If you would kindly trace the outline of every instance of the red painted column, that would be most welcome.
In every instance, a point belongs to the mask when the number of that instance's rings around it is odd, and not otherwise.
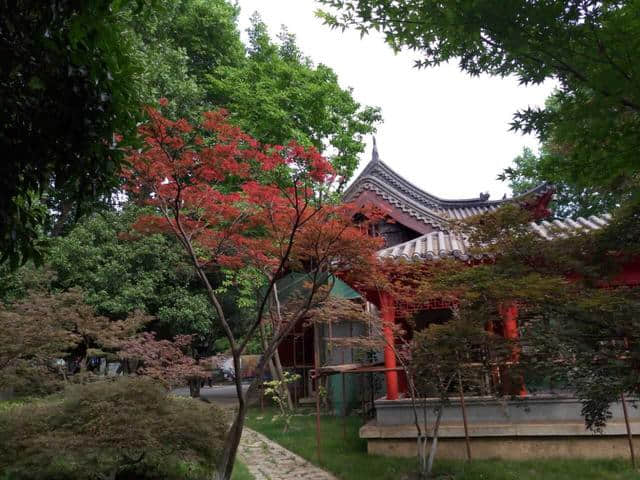
[[[518,332],[517,325],[518,309],[516,304],[510,303],[512,304],[503,305],[501,309],[501,314],[503,321],[503,334],[505,338],[510,339],[517,339],[519,335]]]
[[[510,304],[505,304],[500,307],[500,312],[503,323],[503,334],[506,339],[512,340],[516,340],[519,338],[518,325],[517,318],[518,320],[518,306],[514,303],[508,303]],[[515,363],[519,362],[519,347],[514,347],[511,357],[511,361]],[[523,378],[520,382],[519,395],[525,397],[527,393]]]
[[[396,358],[393,346],[395,341],[394,337],[393,326],[395,322],[395,307],[393,298],[389,295],[383,292],[380,299],[381,313],[383,325],[383,331],[385,339],[384,355],[385,369],[396,369]],[[387,400],[396,400],[398,397],[398,372],[395,370],[387,370],[385,373],[386,380]]]

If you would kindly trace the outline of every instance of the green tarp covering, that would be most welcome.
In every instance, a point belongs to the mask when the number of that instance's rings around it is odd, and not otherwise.
[[[280,301],[286,301],[292,294],[304,294],[304,292],[313,281],[313,277],[309,274],[305,273],[290,273],[277,282],[278,294]],[[352,299],[361,298],[360,294],[340,279],[330,274],[324,274],[324,278],[320,279],[321,283],[326,284],[333,283],[333,287],[330,293],[331,296],[348,299]]]

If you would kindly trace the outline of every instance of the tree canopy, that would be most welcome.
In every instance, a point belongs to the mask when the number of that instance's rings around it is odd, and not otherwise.
[[[195,334],[202,342],[211,341],[212,327],[209,319],[212,312],[205,298],[195,286],[197,280],[185,262],[179,246],[169,238],[161,235],[147,236],[132,235],[131,226],[144,211],[130,204],[121,212],[106,212],[93,215],[83,220],[65,236],[57,239],[52,246],[46,260],[55,276],[51,284],[54,289],[82,288],[86,294],[86,300],[100,314],[115,319],[125,318],[137,309],[147,312],[158,319],[158,327],[170,335],[181,334]]]
[[[2,152],[0,208],[0,248],[3,260],[11,259],[15,265],[23,258],[39,258],[38,238],[46,213],[39,203],[41,194],[53,188],[61,195],[76,200],[94,197],[109,190],[115,183],[119,162],[118,152],[113,149],[112,135],[116,132],[129,133],[138,117],[141,98],[141,84],[138,80],[139,66],[135,59],[131,36],[121,21],[124,9],[130,4],[135,8],[142,8],[148,3],[142,0],[132,1],[95,0],[90,2],[50,1],[0,2],[0,50],[3,60],[3,67],[0,73],[0,148]]]
[[[567,179],[566,172],[562,171],[563,160],[559,156],[544,145],[537,154],[526,146],[514,160],[512,165],[499,177],[508,181],[514,195],[522,194],[539,185],[546,182],[552,184],[555,190],[550,209],[555,217],[571,217],[597,215],[614,211],[626,195],[619,192],[614,193],[606,190],[585,186],[580,187]]]
[[[583,412],[588,427],[598,429],[605,425],[609,417],[609,406],[620,399],[620,393],[637,393],[637,319],[640,312],[640,289],[626,284],[619,274],[637,257],[638,247],[630,233],[637,232],[637,214],[628,209],[618,210],[610,227],[594,232],[574,232],[570,235],[559,235],[551,240],[539,236],[529,228],[530,214],[516,206],[508,206],[468,221],[461,229],[475,247],[471,253],[488,255],[488,260],[472,266],[457,260],[446,260],[436,265],[404,265],[396,266],[411,282],[401,288],[414,290],[413,301],[420,303],[437,298],[453,301],[459,318],[482,329],[489,325],[500,325],[502,321],[500,309],[507,305],[518,305],[520,338],[508,340],[512,347],[519,349],[518,367],[510,367],[529,382],[529,388],[535,391],[536,387],[571,389],[583,402]]]
[[[213,101],[231,112],[231,119],[260,141],[273,145],[286,143],[291,140],[314,147],[327,155],[338,174],[344,177],[343,185],[352,175],[358,165],[359,155],[365,150],[363,136],[375,131],[375,124],[381,121],[381,114],[378,108],[363,106],[355,100],[351,89],[345,89],[340,86],[337,76],[330,67],[322,64],[316,65],[298,49],[294,36],[283,27],[276,44],[269,37],[266,26],[255,13],[249,31],[249,44],[247,48],[247,57],[240,64],[219,68],[210,77],[209,93]]]
[[[197,119],[202,112],[215,106],[208,92],[208,76],[221,66],[236,66],[244,60],[245,50],[237,26],[238,8],[226,0],[180,0],[176,1],[162,0],[155,3],[153,8],[141,10],[128,9],[126,21],[133,34],[137,57],[141,63],[144,86],[144,103],[153,104],[161,97],[172,99],[169,108],[174,115]]]
[[[363,134],[371,133],[380,119],[379,110],[357,104],[350,89],[342,89],[333,70],[304,58],[289,35],[279,47],[272,43],[263,27],[255,23],[253,28],[262,32],[247,49],[241,41],[237,25],[238,7],[227,0],[126,0],[99,0],[90,2],[2,2],[0,48],[8,62],[0,77],[2,120],[0,143],[7,159],[2,168],[3,193],[0,199],[0,237],[3,261],[9,259],[14,267],[28,259],[41,260],[48,236],[63,234],[86,213],[111,207],[120,184],[118,175],[122,152],[114,146],[115,134],[130,137],[145,105],[154,104],[161,96],[173,99],[169,107],[175,116],[196,119],[205,111],[226,106],[234,111],[233,120],[265,143],[284,144],[293,138],[330,154],[345,180],[351,175],[364,148]],[[257,43],[265,47],[258,56]]]

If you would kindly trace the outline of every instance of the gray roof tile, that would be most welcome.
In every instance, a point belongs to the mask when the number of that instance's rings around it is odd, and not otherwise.
[[[447,258],[457,258],[464,261],[470,260],[471,258],[480,259],[488,255],[476,255],[472,257],[469,252],[470,246],[466,239],[457,234],[440,231],[436,231],[421,236],[413,240],[378,251],[378,256],[384,259],[388,258],[412,260],[433,260]],[[610,223],[612,219],[611,214],[604,214],[600,216],[590,216],[588,220],[582,217],[576,219],[566,218],[561,220],[534,222],[529,223],[531,230],[543,238],[549,240],[556,238],[565,238],[573,232],[582,231],[594,231],[599,230]]]

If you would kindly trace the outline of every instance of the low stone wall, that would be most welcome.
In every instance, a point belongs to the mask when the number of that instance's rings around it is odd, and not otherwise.
[[[555,437],[551,438],[537,437],[499,438],[475,437],[470,440],[473,459],[492,459],[527,460],[539,458],[629,458],[629,447],[627,438],[623,436],[607,437],[594,436],[590,437]],[[368,453],[374,455],[405,457],[416,457],[416,439],[368,439]],[[464,439],[445,438],[438,441],[437,458],[466,460],[466,450]],[[634,445],[636,453],[640,448],[640,440],[634,436]]]
[[[627,457],[629,452],[621,404],[611,405],[612,418],[602,432],[597,433],[587,430],[581,415],[581,402],[569,396],[538,395],[515,400],[504,401],[481,397],[466,398],[468,424],[474,458],[493,458],[520,459],[561,457],[604,458]],[[396,456],[415,456],[417,430],[413,422],[414,415],[410,400],[403,399],[392,401],[381,399],[376,402],[376,419],[361,428],[360,437],[367,440],[369,453]],[[438,455],[442,458],[465,458],[464,437],[461,408],[458,399],[452,399],[451,404],[445,408],[440,429],[440,442]],[[632,432],[638,434],[633,442],[640,451],[640,410],[628,402],[628,407]],[[427,426],[432,428],[435,417],[434,407],[438,404],[436,399],[427,401]],[[423,424],[423,409],[419,408],[419,421]]]

